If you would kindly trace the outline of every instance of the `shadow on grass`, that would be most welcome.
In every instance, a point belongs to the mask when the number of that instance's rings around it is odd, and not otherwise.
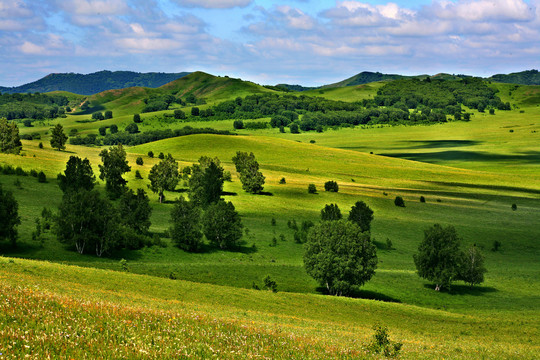
[[[105,110],[105,107],[102,105],[98,105],[96,106],[90,107],[85,110],[81,110],[72,114],[76,115],[86,115],[91,114],[95,112]]]
[[[235,192],[232,192],[222,191],[221,194],[223,196],[236,196],[239,195]]]
[[[353,289],[351,293],[348,297],[352,298],[361,299],[374,300],[386,302],[401,303],[401,300],[394,298],[384,294],[373,291],[367,290],[357,289]],[[316,288],[316,291],[322,294],[330,296],[327,289],[321,286]]]
[[[261,192],[256,195],[267,196],[273,196],[273,193],[269,192]]]
[[[478,145],[482,143],[481,141],[469,140],[411,140],[407,141],[402,141],[408,144],[412,144],[414,146],[407,146],[407,148],[423,149],[434,148],[443,148],[454,147],[471,146]]]
[[[488,293],[499,292],[496,288],[477,285],[472,287],[469,285],[461,284],[457,284],[459,285],[453,284],[450,289],[441,289],[441,291],[455,296],[464,295],[481,296]],[[424,284],[424,288],[435,291],[435,284]]]
[[[201,249],[196,253],[211,253],[222,252],[224,251],[229,253],[233,253],[252,254],[258,251],[256,247],[248,246],[244,245],[246,244],[241,244],[237,246],[233,247],[229,249],[222,249],[218,246],[211,244],[206,243],[201,246]]]
[[[404,153],[381,153],[380,155],[423,162],[434,163],[449,161],[468,161],[472,162],[476,161],[480,162],[503,161],[508,161],[520,163],[535,164],[540,164],[540,151],[531,151],[518,154],[506,155],[508,154],[497,154],[484,152],[448,150],[448,151],[417,153],[406,152]]]

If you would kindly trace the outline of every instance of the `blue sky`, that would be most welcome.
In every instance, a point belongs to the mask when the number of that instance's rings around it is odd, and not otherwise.
[[[217,75],[228,75],[266,84],[289,83],[311,86],[336,82],[362,71],[408,74],[464,73],[483,76],[540,68],[540,0],[509,0],[357,1],[353,0],[331,1],[297,0],[293,1],[237,0],[0,0],[0,86],[16,86],[32,81],[54,72],[70,72],[87,73],[103,70],[118,70],[174,72],[202,70]]]

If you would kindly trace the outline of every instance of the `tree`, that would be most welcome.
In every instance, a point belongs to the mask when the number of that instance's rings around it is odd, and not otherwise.
[[[100,132],[98,133],[102,136],[105,136],[106,134],[106,130],[107,128],[103,126],[104,127],[99,127],[98,131]]]
[[[65,193],[71,191],[77,191],[81,189],[92,190],[95,184],[95,177],[92,168],[88,159],[81,160],[81,158],[74,156],[70,156],[65,168],[64,174],[58,174],[57,178],[59,182],[60,189]]]
[[[324,184],[325,190],[325,191],[330,192],[337,192],[339,191],[339,187],[337,183],[338,182],[332,181],[328,181]]]
[[[112,124],[110,127],[110,133],[113,134],[117,133],[118,131],[118,126],[116,124]]]
[[[65,149],[65,144],[68,138],[64,133],[63,128],[61,124],[57,124],[54,128],[51,129],[51,138],[50,143],[52,148],[55,148],[60,151],[61,150]]]
[[[99,256],[115,247],[117,243],[117,224],[118,222],[117,213],[110,202],[106,199],[102,198],[98,192],[94,190],[86,190],[82,189],[77,191],[64,194],[56,219],[56,224],[55,229],[58,240],[63,243],[71,246],[75,246],[77,252],[82,254],[89,248],[94,248],[97,256]]]
[[[216,202],[220,199],[224,181],[224,171],[218,158],[201,157],[199,160],[199,164],[193,164],[189,181],[190,200],[196,204],[205,207]]]
[[[142,121],[140,115],[141,114],[134,114],[133,117],[133,122],[136,123],[141,123]]]
[[[106,110],[108,111],[105,111],[104,115],[104,119],[111,119],[113,118],[113,114],[111,110]]]
[[[149,199],[144,190],[139,188],[136,193],[131,189],[124,192],[120,198],[118,211],[121,223],[132,229],[139,234],[147,234],[151,224],[150,219],[152,211],[149,201]]]
[[[325,221],[329,221],[340,220],[342,217],[342,215],[339,208],[337,204],[327,204],[321,211],[321,220]]]
[[[186,200],[181,196],[175,204],[171,214],[171,219],[172,225],[169,230],[172,239],[178,247],[186,251],[200,251],[202,244],[201,219],[201,210],[194,203]]]
[[[234,163],[241,182],[242,183],[242,187],[246,192],[256,194],[260,193],[264,187],[265,178],[259,170],[259,165],[255,158],[254,154],[252,152],[250,153],[237,151],[236,155],[232,159],[233,163]]]
[[[142,156],[141,158],[140,156],[136,158],[136,164],[142,166],[144,163],[143,158],[142,160]]]
[[[235,120],[233,123],[234,130],[235,129],[242,129],[244,128],[244,124],[242,120]]]
[[[396,196],[394,202],[395,206],[401,207],[405,207],[405,204],[403,198],[400,196]]]
[[[18,232],[16,226],[21,223],[20,218],[18,214],[18,204],[14,197],[12,193],[8,191],[4,191],[0,183],[0,240],[7,240],[11,242],[12,246],[16,246],[16,241],[18,236]]]
[[[106,181],[106,189],[111,198],[116,198],[121,195],[127,182],[122,176],[125,173],[130,171],[131,169],[126,159],[126,153],[121,144],[117,145],[119,146],[109,148],[109,150],[105,149],[99,153],[103,163],[99,165],[100,173],[99,179]]]
[[[194,116],[199,116],[200,111],[198,107],[193,107],[191,110],[191,115]]]
[[[308,193],[313,194],[315,194],[317,192],[316,185],[314,184],[309,184],[308,187]]]
[[[134,134],[139,132],[139,130],[137,124],[133,123],[131,123],[126,126],[125,131],[131,134]]]
[[[325,287],[331,295],[348,295],[354,287],[361,286],[374,275],[378,260],[376,254],[376,248],[371,239],[369,233],[363,232],[359,226],[352,222],[341,220],[336,221],[323,221],[310,229],[305,247],[304,264],[307,273]]]
[[[186,115],[183,110],[177,109],[175,110],[174,111],[174,118],[177,119],[186,119]]]
[[[459,272],[459,279],[464,281],[470,285],[471,287],[478,284],[482,283],[484,280],[484,273],[487,271],[484,265],[484,258],[480,251],[477,247],[473,245],[463,253],[462,263]]]
[[[163,201],[164,191],[170,191],[174,190],[177,185],[179,181],[179,177],[178,164],[171,154],[167,154],[169,155],[166,157],[157,164],[154,165],[151,170],[148,177],[151,183],[149,187],[153,192],[159,194],[160,203]]]
[[[221,199],[217,202],[209,205],[202,218],[203,233],[210,242],[218,246],[222,249],[230,249],[237,246],[242,236],[242,230],[243,226],[239,215],[236,211],[232,202],[226,202]]]
[[[299,132],[299,129],[298,124],[294,123],[293,122],[290,126],[290,132],[296,134],[300,133]]]
[[[104,120],[105,118],[103,114],[104,113],[98,112],[94,112],[91,117],[94,120]]]
[[[348,220],[354,222],[359,225],[362,231],[370,231],[371,222],[373,219],[373,210],[366,204],[362,201],[357,201],[354,206],[350,209]]]
[[[4,153],[13,154],[19,154],[22,148],[22,144],[20,140],[19,134],[19,130],[15,122],[9,122],[4,118],[0,118],[0,152]]]
[[[414,260],[418,275],[427,280],[435,283],[435,290],[439,291],[442,288],[449,288],[451,284],[458,276],[462,258],[462,255],[459,249],[461,240],[458,236],[454,226],[449,226],[445,228],[436,223],[433,227],[429,228],[424,231],[424,240],[419,244],[418,253],[414,254]]]

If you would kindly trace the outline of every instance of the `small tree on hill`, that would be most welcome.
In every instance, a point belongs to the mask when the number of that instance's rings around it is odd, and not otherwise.
[[[191,168],[191,175],[189,181],[189,188],[190,200],[204,208],[211,204],[216,202],[220,199],[224,181],[224,171],[218,158],[201,157],[199,160],[199,164],[194,164]]]
[[[150,218],[152,211],[148,197],[145,191],[139,188],[136,193],[131,189],[124,192],[120,198],[118,206],[118,211],[121,223],[132,229],[138,234],[147,234],[151,224]]]
[[[191,202],[187,201],[182,197],[180,197],[173,207],[171,214],[171,219],[172,225],[169,230],[172,239],[178,247],[186,251],[199,251],[202,245],[201,218],[201,209]]]
[[[56,149],[60,151],[61,150],[65,149],[65,144],[68,138],[64,133],[63,128],[61,124],[57,124],[54,128],[51,129],[51,139],[50,141],[51,147]]]
[[[337,204],[327,204],[321,211],[321,220],[326,221],[330,221],[339,220],[343,217],[342,216],[341,212]]]
[[[0,240],[7,240],[11,242],[12,246],[16,246],[16,241],[18,236],[18,232],[16,227],[21,223],[20,218],[18,214],[18,204],[11,192],[3,190],[1,183],[0,186]]]
[[[242,187],[246,192],[256,194],[261,192],[264,187],[265,178],[259,170],[259,165],[255,158],[253,153],[242,152],[238,151],[232,159],[233,163],[235,164],[236,170],[239,175],[240,180],[242,184]]]
[[[84,160],[76,156],[70,156],[65,168],[64,174],[58,174],[59,187],[64,193],[72,191],[77,191],[81,189],[92,190],[95,184],[95,177],[91,166],[89,160],[85,158]]]
[[[22,144],[20,140],[19,134],[19,130],[15,122],[9,122],[4,118],[0,118],[0,152],[4,153],[15,154],[19,154],[22,148]]]
[[[160,203],[163,201],[164,191],[170,191],[174,190],[177,185],[179,181],[179,177],[178,164],[171,154],[167,154],[169,155],[152,167],[148,177],[151,183],[149,187],[153,192],[159,194]]]
[[[325,190],[325,191],[330,192],[337,192],[339,191],[339,187],[337,183],[338,182],[332,181],[328,181],[324,184]]]
[[[134,134],[139,132],[139,128],[138,128],[137,124],[133,123],[131,123],[126,126],[125,131],[131,134]]]
[[[111,110],[106,110],[108,111],[105,111],[104,115],[104,119],[111,119],[113,118],[113,114]]]
[[[424,240],[419,244],[418,253],[414,254],[414,260],[418,275],[427,280],[435,283],[435,290],[439,291],[442,288],[449,288],[453,280],[458,279],[459,272],[462,260],[462,254],[459,249],[461,240],[453,226],[449,226],[445,228],[436,223],[433,227],[429,228],[424,231]]]
[[[203,227],[203,231],[207,239],[212,243],[218,246],[222,249],[229,249],[237,247],[242,236],[242,230],[243,226],[239,215],[236,211],[232,202],[226,202],[221,199],[216,203],[209,205],[203,216],[202,223]]]
[[[100,179],[106,181],[106,189],[112,199],[120,196],[124,189],[127,182],[122,176],[125,173],[130,171],[131,169],[126,158],[126,153],[121,144],[117,145],[119,146],[109,148],[109,150],[105,149],[101,151],[100,156],[103,163],[99,165],[100,173]]]
[[[138,114],[134,114],[133,117],[133,122],[136,123],[141,123],[142,121],[140,115],[141,114],[136,113]]]
[[[186,115],[183,110],[177,109],[175,110],[174,111],[174,118],[177,119],[186,119]]]
[[[354,206],[350,209],[348,220],[354,222],[359,225],[362,231],[370,231],[371,222],[373,219],[373,210],[366,204],[362,201],[357,201]]]
[[[403,198],[400,196],[396,196],[395,200],[394,201],[395,206],[401,207],[405,207],[405,204]]]
[[[459,270],[459,279],[464,281],[471,286],[478,285],[484,281],[484,273],[487,271],[484,265],[484,258],[480,251],[476,246],[472,246],[463,253],[463,256],[461,266]]]
[[[337,221],[326,221],[316,225],[309,231],[305,248],[304,263],[307,273],[325,287],[331,295],[348,295],[354,287],[361,286],[374,275],[378,260],[376,254],[376,247],[372,242],[368,233],[363,232],[355,223],[342,220]]]

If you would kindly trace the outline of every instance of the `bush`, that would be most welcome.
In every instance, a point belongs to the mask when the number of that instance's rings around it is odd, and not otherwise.
[[[401,207],[405,207],[405,204],[403,198],[400,196],[396,196],[395,200],[394,201],[395,206]]]
[[[113,134],[119,133],[118,132],[118,126],[115,124],[114,124],[110,126],[110,133]]]
[[[150,151],[147,153],[148,157],[153,158],[154,156],[154,155],[153,151]]]
[[[268,274],[263,280],[264,288],[273,292],[277,292],[277,284]]]
[[[293,122],[290,126],[290,132],[294,134],[298,134],[299,132],[299,128],[298,124],[294,123]]]
[[[43,144],[41,141],[38,146],[40,149],[43,149]]]
[[[324,184],[325,190],[325,191],[330,192],[337,192],[339,191],[339,187],[337,183],[338,182],[332,181],[328,181]]]
[[[317,191],[315,184],[309,184],[308,187],[308,193],[313,194],[315,194]]]
[[[286,180],[285,177],[283,177],[279,180],[279,184],[286,184]]]
[[[133,123],[131,123],[126,126],[125,131],[131,134],[134,134],[139,132],[139,128],[138,128],[137,124]]]
[[[165,157],[164,153],[162,152],[160,152],[158,156],[159,159],[163,160]]]
[[[105,111],[104,115],[104,119],[111,119],[113,118],[113,114],[111,110],[106,110],[108,111]]]
[[[348,220],[354,222],[364,231],[370,231],[371,222],[373,219],[373,211],[365,202],[361,201],[357,201],[352,207],[349,213]]]
[[[233,124],[234,129],[242,129],[244,128],[244,124],[242,120],[235,120]]]
[[[137,165],[141,165],[141,167],[144,163],[142,157],[137,157],[136,159],[136,163]]]
[[[177,119],[186,119],[186,115],[182,110],[178,109],[174,110],[174,118]]]
[[[402,343],[396,342],[392,342],[389,337],[388,328],[378,325],[373,328],[375,332],[372,343],[368,347],[371,351],[377,354],[382,353],[386,357],[394,357],[398,355],[403,345]]]
[[[421,203],[425,203],[426,201],[425,197],[424,196],[420,196],[420,201]]]
[[[134,114],[133,117],[133,122],[136,123],[142,123],[142,121],[140,115],[141,114]]]
[[[500,248],[502,244],[500,241],[496,240],[493,243],[493,245],[491,250],[494,252],[499,251]]]
[[[514,211],[518,210],[517,209],[517,205],[515,203],[511,205],[511,209]]]
[[[45,173],[42,171],[41,170],[38,174],[37,178],[38,182],[42,183],[46,183],[47,181]]]
[[[106,134],[106,131],[107,127],[100,127],[98,130],[100,135],[103,136],[107,135]]]

